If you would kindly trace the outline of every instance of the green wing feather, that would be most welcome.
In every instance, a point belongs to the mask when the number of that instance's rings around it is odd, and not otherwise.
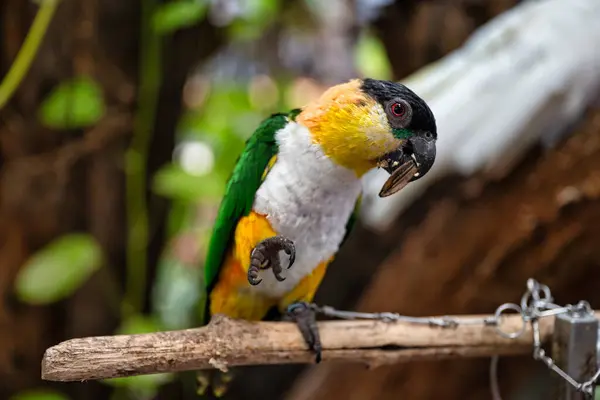
[[[206,289],[206,297],[201,316],[203,323],[207,323],[210,317],[208,311],[209,304],[208,296],[216,282],[225,257],[233,239],[235,228],[240,218],[249,214],[252,209],[255,195],[262,181],[264,172],[273,156],[277,154],[278,148],[275,139],[275,134],[300,112],[298,110],[294,110],[287,114],[274,114],[264,120],[247,142],[244,150],[237,162],[226,188],[215,222],[204,267],[204,282]]]

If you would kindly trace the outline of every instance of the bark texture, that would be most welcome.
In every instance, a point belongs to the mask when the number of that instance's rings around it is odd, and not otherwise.
[[[42,379],[57,381],[78,381],[157,373],[217,368],[224,371],[233,366],[302,363],[314,363],[314,355],[308,350],[295,324],[279,322],[251,322],[216,316],[209,325],[201,328],[147,334],[106,336],[72,339],[47,349],[42,362]],[[372,368],[393,363],[500,355],[522,354],[530,351],[533,344],[531,326],[524,327],[521,315],[505,316],[498,327],[482,324],[461,324],[467,320],[488,318],[492,315],[451,317],[458,323],[456,327],[439,327],[401,322],[367,321],[326,321],[318,324],[322,340],[324,362],[339,361],[346,363],[362,364]],[[540,336],[545,341],[553,332],[553,318],[544,318],[540,323]],[[506,332],[524,332],[518,338],[510,339],[501,336],[496,329]]]

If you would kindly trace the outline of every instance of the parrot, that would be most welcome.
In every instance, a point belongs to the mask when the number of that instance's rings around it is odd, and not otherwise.
[[[384,197],[404,186],[425,176],[435,163],[437,132],[434,115],[424,100],[407,87],[397,82],[367,78],[355,78],[330,87],[317,98],[304,106],[287,112],[273,114],[262,122],[247,141],[227,183],[209,241],[204,268],[206,299],[203,309],[203,324],[208,324],[212,316],[219,314],[232,318],[252,321],[286,319],[296,323],[308,347],[314,353],[317,364],[321,359],[321,345],[312,304],[313,298],[330,264],[351,230],[358,216],[362,194],[361,178],[369,171],[381,167],[391,175],[380,195]],[[215,397],[222,396],[231,377],[214,378],[206,370],[198,374],[198,392],[201,396],[212,385]],[[396,177],[408,174],[408,179]]]

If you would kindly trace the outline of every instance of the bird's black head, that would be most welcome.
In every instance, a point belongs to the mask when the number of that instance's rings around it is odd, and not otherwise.
[[[391,175],[396,168],[406,163],[411,157],[416,163],[417,173],[412,177],[411,181],[421,178],[430,170],[434,163],[436,154],[437,131],[435,118],[431,110],[424,100],[405,86],[395,82],[371,79],[364,79],[361,86],[362,91],[377,101],[385,111],[388,122],[395,137],[405,141],[399,149],[388,155],[388,162],[385,168]]]

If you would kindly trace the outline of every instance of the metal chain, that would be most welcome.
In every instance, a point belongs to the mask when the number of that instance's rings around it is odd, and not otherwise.
[[[533,358],[543,363],[551,370],[579,391],[591,396],[594,386],[600,378],[600,368],[589,381],[582,383],[578,382],[557,366],[552,358],[547,356],[543,348],[540,335],[539,320],[543,318],[571,312],[592,313],[589,303],[582,301],[575,305],[560,306],[554,303],[549,287],[540,283],[533,279],[528,279],[526,291],[521,298],[520,304],[510,303],[505,303],[499,306],[492,317],[482,318],[462,318],[458,319],[450,317],[411,317],[389,312],[375,313],[366,313],[337,310],[328,306],[311,305],[315,311],[327,317],[352,320],[359,319],[390,321],[396,321],[415,324],[423,324],[431,326],[446,328],[455,328],[460,325],[473,325],[494,326],[497,333],[504,338],[515,339],[521,336],[525,333],[528,323],[531,327],[533,336]],[[500,328],[502,315],[508,311],[514,311],[521,316],[522,324],[519,330],[515,332],[505,332]],[[499,390],[497,368],[499,357],[495,356],[491,359],[490,374],[492,396],[494,400],[502,400]]]

